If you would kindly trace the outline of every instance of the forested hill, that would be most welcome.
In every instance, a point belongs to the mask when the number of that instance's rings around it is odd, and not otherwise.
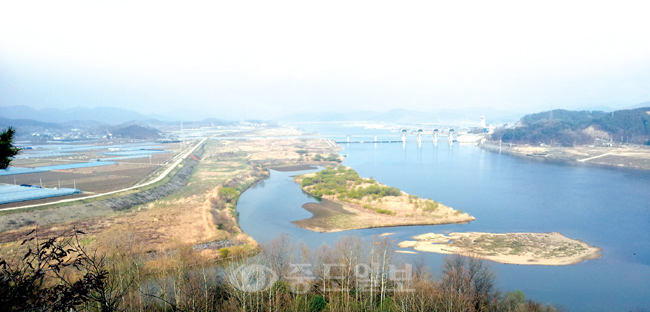
[[[143,127],[139,125],[130,125],[125,127],[113,130],[113,135],[123,138],[136,139],[146,140],[149,139],[157,139],[161,137],[159,130],[154,128],[148,127]]]
[[[625,142],[650,145],[650,107],[644,107],[633,109],[616,111],[609,113],[598,111],[572,111],[560,109],[527,115],[522,118],[515,129],[499,129],[493,134],[492,139],[507,142],[533,144],[559,144],[563,146],[570,146],[584,144],[592,144],[595,139],[611,139],[616,142],[625,141]]]
[[[521,118],[521,123],[525,125],[530,125],[543,120],[556,120],[578,126],[589,124],[595,119],[605,116],[607,113],[600,111],[572,111],[561,109],[557,109],[555,110],[549,111],[526,115]]]
[[[611,134],[623,136],[637,137],[647,140],[650,135],[650,107],[644,107],[642,108],[627,110],[620,110],[604,116],[594,121],[595,125],[599,128]]]

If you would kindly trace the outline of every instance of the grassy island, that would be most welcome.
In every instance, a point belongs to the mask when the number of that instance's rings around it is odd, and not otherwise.
[[[575,264],[590,259],[599,259],[601,249],[581,241],[568,238],[557,232],[547,233],[508,233],[502,234],[469,232],[467,233],[451,233],[447,235],[443,234],[430,233],[414,236],[415,241],[405,241],[398,244],[399,248],[412,248],[418,251],[448,254],[457,254],[478,257],[501,263],[527,265],[566,265]]]
[[[318,198],[322,199],[322,203],[309,203],[302,206],[314,214],[311,218],[292,222],[297,226],[318,232],[334,232],[355,229],[410,225],[427,225],[472,222],[475,218],[459,210],[455,210],[430,199],[422,199],[417,196],[407,194],[394,187],[383,185],[371,178],[367,179],[360,177],[357,172],[352,169],[341,166],[328,168],[316,173],[310,173],[296,176],[293,180],[299,183],[304,191]]]

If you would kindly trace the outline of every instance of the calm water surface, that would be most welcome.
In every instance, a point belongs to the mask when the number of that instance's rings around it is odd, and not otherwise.
[[[570,311],[627,311],[639,308],[650,309],[650,172],[644,172],[541,162],[488,152],[472,145],[450,145],[444,140],[435,145],[427,139],[419,148],[417,143],[396,144],[345,144],[343,154],[349,154],[343,164],[352,167],[363,177],[373,177],[378,181],[424,198],[432,198],[444,204],[476,216],[476,221],[463,225],[417,226],[348,231],[339,233],[316,233],[296,227],[290,221],[308,218],[312,215],[300,207],[305,203],[316,201],[301,190],[290,177],[298,173],[272,171],[270,179],[260,183],[243,194],[238,205],[242,229],[262,244],[282,233],[287,233],[296,241],[302,240],[311,248],[334,243],[338,237],[352,234],[366,237],[387,232],[397,232],[393,237],[400,241],[422,233],[452,231],[519,232],[560,232],[568,237],[582,240],[603,249],[601,259],[585,261],[576,265],[555,267],[507,265],[490,262],[498,275],[497,286],[503,291],[522,290],[530,299],[565,307]],[[438,272],[445,255],[424,253],[433,272]],[[403,255],[408,259],[416,256]]]

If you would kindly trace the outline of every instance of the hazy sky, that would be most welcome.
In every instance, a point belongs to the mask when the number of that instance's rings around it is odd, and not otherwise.
[[[341,1],[251,2],[243,1],[177,2],[101,1],[19,1],[1,0],[0,5],[0,106],[25,105],[36,107],[112,106],[132,109],[145,113],[178,111],[178,115],[200,112],[202,116],[225,117],[247,115],[260,118],[309,110],[388,110],[396,107],[428,111],[442,108],[489,107],[518,111],[596,105],[622,107],[650,100],[650,3],[615,1],[605,4],[598,1],[524,1],[502,2],[425,1],[363,2]]]

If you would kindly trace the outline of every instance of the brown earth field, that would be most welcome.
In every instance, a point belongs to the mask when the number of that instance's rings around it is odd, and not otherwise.
[[[156,170],[159,166],[141,165],[128,165],[121,164],[98,167],[88,168],[78,168],[83,170],[74,169],[22,174],[15,176],[17,184],[26,184],[39,185],[42,178],[42,186],[46,188],[51,188],[58,187],[60,182],[61,187],[71,188],[76,185],[76,187],[84,192],[95,193],[100,193],[112,191],[132,186],[136,182]],[[0,183],[13,184],[13,176],[3,176]],[[94,170],[96,168],[101,170]]]
[[[610,167],[638,169],[650,170],[650,146],[638,145],[620,145],[608,146],[596,145],[569,147],[560,147],[538,146],[509,144],[503,143],[499,147],[499,143],[490,142],[479,145],[483,148],[495,152],[505,153],[534,160],[545,161],[555,161],[566,162],[574,164],[581,164]]]
[[[150,165],[147,157],[146,163],[128,162],[119,161],[117,165],[111,165],[42,172],[5,176],[0,176],[0,184],[22,184],[41,185],[46,188],[53,188],[57,187],[70,188],[76,187],[81,190],[84,194],[73,195],[13,203],[0,205],[0,211],[5,208],[59,201],[65,199],[114,191],[130,187],[139,183],[164,168],[158,165]],[[169,153],[158,154],[153,157],[152,162],[164,163],[175,154]],[[80,161],[65,162],[61,161],[50,161],[46,163],[38,163],[37,166],[56,165],[82,162]],[[34,166],[35,161],[18,163],[14,166]]]

